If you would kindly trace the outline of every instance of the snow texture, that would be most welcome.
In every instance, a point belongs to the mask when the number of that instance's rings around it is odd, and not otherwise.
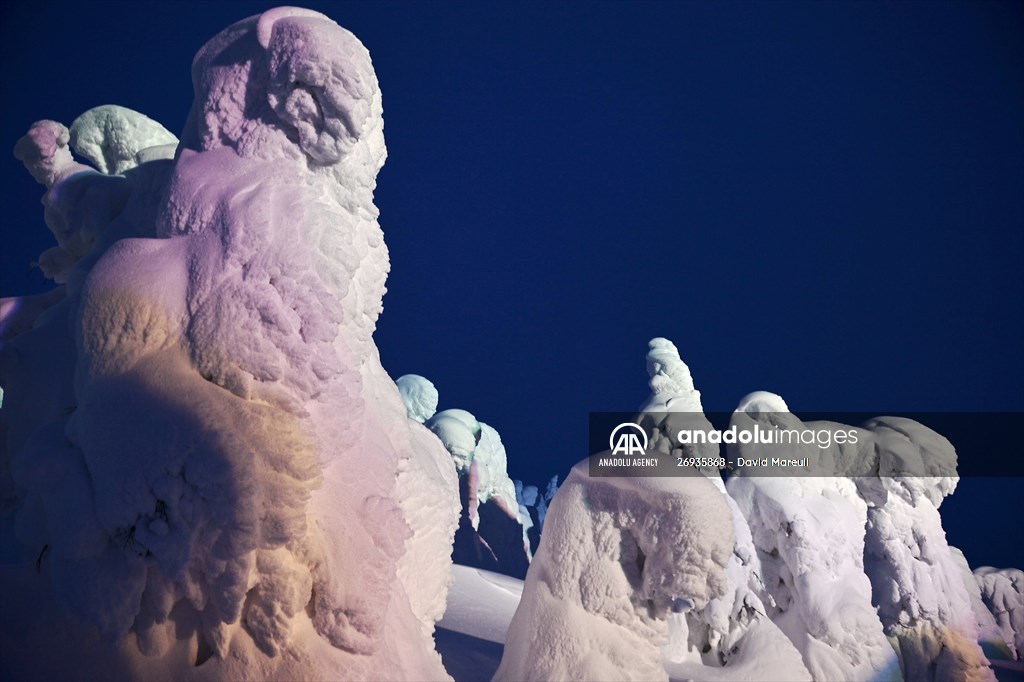
[[[729,520],[735,540],[726,568],[727,588],[724,594],[711,600],[703,609],[695,609],[691,603],[678,608],[670,621],[670,644],[663,650],[667,670],[674,679],[761,679],[773,677],[795,680],[812,679],[799,652],[767,614],[774,603],[763,582],[763,571],[749,527],[738,505],[729,495],[718,469],[707,469],[702,472],[721,494],[729,509]],[[652,395],[641,408],[662,417],[657,424],[650,414],[642,422],[651,429],[650,438],[653,447],[664,451],[668,448],[672,432],[694,425],[686,423],[703,417],[700,393],[695,389],[690,370],[681,359],[674,344],[662,337],[649,342],[647,368]],[[758,392],[744,399],[743,404],[775,409],[784,404]],[[689,456],[715,457],[718,453],[714,446],[689,446]]]
[[[43,196],[44,220],[58,243],[40,255],[38,265],[46,276],[58,283],[67,282],[73,268],[94,246],[102,233],[125,212],[133,184],[129,178],[102,174],[92,168],[74,160],[69,147],[70,132],[62,123],[45,120],[36,123],[17,143],[13,152],[34,178],[48,190]],[[140,178],[138,184],[142,186],[146,182]]]
[[[435,414],[439,398],[438,392],[433,383],[421,376],[413,374],[407,374],[397,379],[396,384],[406,407],[409,418],[421,423],[426,422]]]
[[[103,105],[89,110],[78,117],[70,126],[70,144],[75,153],[86,160],[99,171],[106,174],[122,174],[140,164],[139,154],[154,149],[142,158],[151,158],[151,154],[160,154],[157,150],[171,148],[171,157],[178,142],[177,138],[157,122],[138,112],[116,105]]]
[[[770,615],[791,636],[815,679],[860,679],[902,675],[909,679],[993,679],[979,644],[979,631],[962,574],[946,542],[937,507],[956,487],[956,454],[947,440],[924,426],[905,418],[871,419],[859,432],[858,443],[799,453],[829,462],[825,467],[852,477],[730,478],[728,489],[747,519],[764,568],[764,581],[776,606]],[[764,428],[806,428],[795,415],[777,411],[786,404],[781,399],[759,394],[745,398],[733,421],[756,420]],[[751,456],[750,446],[729,446],[734,456]],[[805,425],[813,429],[844,428],[836,423],[816,422]],[[761,445],[759,455],[774,454]]]
[[[466,476],[474,466],[474,495],[478,503],[483,504],[496,497],[507,510],[518,510],[518,504],[514,484],[507,474],[507,455],[499,434],[493,427],[478,421],[474,415],[462,409],[448,409],[435,413],[429,407],[432,403],[436,409],[437,393],[430,381],[416,375],[406,375],[399,379],[399,387],[403,394],[409,417],[417,421],[423,416],[426,425],[438,438],[449,452],[459,474]],[[471,512],[474,528],[478,525],[479,519]]]
[[[865,569],[871,581],[873,601],[886,632],[898,652],[904,676],[908,679],[994,680],[994,675],[979,644],[980,632],[960,562],[947,543],[938,509],[944,497],[956,489],[956,452],[948,440],[923,425],[908,419],[887,417],[870,420],[861,449],[873,448],[880,476],[855,478],[860,493],[869,504],[864,549]],[[917,475],[899,475],[907,471]]]
[[[373,341],[390,262],[372,198],[385,155],[381,94],[368,52],[355,37],[318,12],[284,6],[231,25],[200,49],[191,67],[195,98],[180,140],[141,113],[110,105],[90,109],[71,124],[40,120],[15,145],[14,154],[45,189],[43,217],[57,244],[40,255],[38,265],[58,286],[41,295],[0,299],[0,646],[11,679],[448,679],[431,636],[443,613],[448,631],[507,646],[496,679],[993,679],[991,665],[1013,671],[1024,649],[1024,574],[1015,569],[977,568],[946,542],[938,507],[957,487],[956,452],[944,437],[907,418],[879,417],[858,428],[861,439],[815,453],[839,475],[819,478],[721,478],[716,469],[681,478],[590,478],[586,461],[577,465],[560,488],[554,478],[544,490],[511,482],[499,432],[462,409],[437,412],[437,390],[422,376],[387,377]],[[670,433],[706,419],[691,373],[669,340],[652,339],[646,356],[651,392],[639,421],[657,452],[671,452]],[[779,395],[758,391],[743,398],[732,419],[769,428],[803,427]],[[525,584],[461,567],[462,592],[448,599],[453,551],[526,576]],[[690,455],[718,455],[716,446],[696,445]]]
[[[695,387],[689,368],[680,358],[678,350],[674,344],[666,338],[651,339],[646,360],[650,386],[652,393],[649,399],[640,407],[641,412],[702,412],[700,393]]]
[[[67,285],[42,296],[2,301],[0,379],[4,389],[2,584],[5,604],[0,641],[11,676],[55,679],[84,676],[191,679],[446,679],[431,638],[434,621],[443,613],[458,513],[457,480],[447,452],[427,430],[409,419],[398,389],[381,367],[373,339],[389,261],[373,201],[376,174],[385,160],[381,98],[368,53],[356,38],[320,13],[280,7],[236,23],[205,44],[192,64],[195,99],[179,145],[157,122],[117,106],[90,110],[71,126],[41,120],[18,143],[14,152],[46,190],[44,218],[59,243],[39,258],[45,274]],[[61,657],[46,653],[56,635],[67,646]],[[96,168],[75,161],[70,145]]]
[[[881,679],[898,675],[898,662],[872,603],[872,585],[864,571],[864,529],[869,508],[851,479],[840,476],[822,477],[751,478],[732,477],[726,487],[746,519],[762,565],[762,579],[772,603],[767,614],[789,635],[814,679]],[[786,405],[780,397],[758,392],[743,399],[732,421],[742,426],[756,421],[763,429],[804,429],[803,423],[792,413],[776,411]],[[731,457],[749,457],[773,454],[771,446],[729,445]],[[785,446],[790,456],[813,456],[817,460],[838,458],[837,452],[823,452],[809,446]]]
[[[512,621],[497,679],[637,679],[992,680],[996,669],[1019,674],[1024,576],[1019,570],[979,569],[972,574],[962,553],[947,544],[937,508],[957,487],[956,453],[949,441],[922,424],[904,418],[878,417],[857,428],[858,440],[828,447],[785,445],[786,457],[813,456],[828,477],[720,477],[718,470],[703,470],[704,477],[676,479],[589,479],[586,461],[577,465],[552,502],[545,532],[525,582],[522,601]],[[678,429],[706,426],[699,394],[673,343],[661,338],[650,341],[647,362],[652,393],[636,420],[649,433],[649,450],[675,455],[669,436]],[[779,395],[759,390],[742,398],[731,420],[738,425],[775,429],[850,429],[832,422],[801,422]],[[707,577],[703,589],[650,587],[649,571],[660,577],[694,568]],[[538,489],[517,484],[521,507],[537,506]],[[689,456],[717,456],[716,445],[683,445]],[[752,445],[728,444],[730,457],[752,457]],[[770,446],[758,445],[757,456],[782,455]],[[686,514],[665,513],[673,503],[685,505]],[[708,525],[693,527],[693,514]]]
[[[1016,648],[1012,628],[1005,630],[1001,628],[995,616],[985,603],[982,596],[981,587],[970,567],[964,554],[957,548],[951,546],[950,551],[958,567],[971,603],[971,607],[978,629],[978,640],[984,652],[990,659],[994,657],[1002,657],[1012,661],[1016,655]]]
[[[437,391],[429,380],[417,375],[405,375],[398,380],[409,418],[415,421],[425,418],[425,425],[436,437],[448,452],[459,478],[461,514],[453,546],[453,558],[458,563],[504,573],[519,578],[523,578],[532,555],[528,530],[532,522],[528,512],[524,515],[517,498],[515,485],[507,473],[507,454],[498,432],[466,410],[448,409],[436,413]]]
[[[504,655],[495,680],[585,679],[590,680],[648,680],[669,679],[661,661],[661,647],[667,642],[673,605],[680,599],[689,599],[699,609],[729,588],[725,570],[734,542],[730,526],[717,523],[731,514],[722,494],[705,478],[589,478],[587,460],[575,466],[551,504],[543,540],[528,573],[521,602],[509,628]]]
[[[975,570],[973,575],[979,590],[981,600],[993,618],[998,635],[1008,648],[1012,658],[1019,661],[1024,659],[1024,571],[1017,569],[1000,569],[984,566]]]

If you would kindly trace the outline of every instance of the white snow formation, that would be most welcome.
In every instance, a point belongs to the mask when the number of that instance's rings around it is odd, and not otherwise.
[[[455,594],[445,631],[505,645],[497,680],[838,679],[990,680],[995,670],[1019,671],[1024,642],[1024,573],[985,567],[974,571],[945,538],[938,507],[957,488],[956,452],[946,438],[907,418],[880,417],[858,428],[859,439],[816,451],[832,477],[722,477],[717,468],[666,478],[591,478],[584,460],[559,488],[554,478],[545,491],[511,482],[499,432],[462,409],[437,412],[438,392],[423,376],[388,378],[373,342],[390,262],[372,196],[385,156],[381,94],[368,52],[354,36],[317,12],[284,6],[238,22],[201,47],[191,67],[195,99],[180,140],[144,115],[114,105],[91,109],[70,126],[41,119],[15,144],[15,154],[44,189],[44,221],[57,240],[37,264],[59,286],[41,295],[0,299],[0,640],[5,676],[14,679],[449,679],[431,636],[448,603],[453,551],[527,574],[519,602],[519,582],[460,568],[472,594],[493,595],[494,607]],[[651,393],[637,418],[655,452],[676,455],[670,437],[678,428],[708,425],[692,376],[671,341],[653,339],[646,354]],[[804,426],[778,395],[759,391],[744,397],[731,419],[768,430]],[[686,445],[693,456],[719,455],[716,445]],[[820,421],[805,426],[832,431],[843,426]]]
[[[408,374],[397,378],[396,383],[410,418],[420,423],[424,423],[435,414],[439,398],[438,392],[434,384],[424,377],[413,374]]]
[[[69,129],[53,120],[36,123],[14,151],[45,189],[45,218],[59,245],[39,258],[45,274],[67,285],[41,297],[3,301],[0,380],[5,390],[3,472],[3,619],[0,634],[6,673],[18,678],[325,679],[443,679],[447,677],[430,635],[444,608],[459,507],[456,476],[445,448],[422,426],[408,419],[399,391],[381,367],[372,338],[388,273],[388,257],[373,201],[376,174],[385,160],[381,98],[368,52],[355,37],[318,12],[280,7],[236,23],[205,44],[192,65],[195,100],[179,145],[157,122],[117,106],[88,111]],[[62,656],[49,654],[55,637],[62,642]],[[69,144],[93,166],[74,160]]]
[[[487,424],[478,421],[474,415],[467,411],[459,409],[448,409],[435,413],[430,406],[436,409],[437,392],[430,381],[416,375],[405,375],[397,380],[410,418],[419,421],[424,421],[427,428],[434,433],[448,451],[459,475],[468,475],[472,466],[474,473],[474,495],[478,503],[482,504],[494,499],[499,500],[505,509],[515,511],[518,507],[514,484],[507,474],[507,454],[498,432]],[[478,525],[479,519],[474,512],[470,514],[475,529]]]
[[[1024,571],[1017,569],[997,569],[985,566],[975,570],[973,575],[979,589],[981,601],[993,618],[995,625],[995,633],[1006,647],[1010,658],[1017,660],[1024,659],[1024,592]],[[998,641],[994,637],[989,641]]]
[[[157,154],[169,148],[171,153],[168,158],[172,158],[178,142],[177,138],[157,122],[142,114],[117,105],[104,105],[89,110],[78,117],[70,126],[70,144],[75,153],[86,160],[102,174],[122,174],[140,164],[139,154],[146,150],[155,150],[150,154]]]
[[[817,477],[733,477],[726,486],[746,520],[761,564],[761,579],[767,594],[767,614],[790,638],[814,679],[884,679],[899,675],[899,664],[872,604],[872,586],[864,569],[864,529],[867,518],[867,503],[859,497],[856,484],[849,478],[839,476]],[[762,428],[804,429],[803,423],[789,412],[736,412],[733,422],[758,421]],[[735,448],[735,456],[752,457],[750,445]],[[773,408],[777,401],[744,401],[749,408],[761,404]],[[807,455],[811,446],[804,446],[795,456]],[[761,457],[766,446],[756,446]]]
[[[684,607],[674,614],[671,623],[677,632],[675,641],[663,651],[667,671],[672,679],[770,679],[807,680],[812,678],[798,650],[768,614],[774,603],[764,584],[764,571],[747,522],[735,500],[729,495],[717,469],[707,469],[702,472],[722,496],[730,513],[717,522],[731,528],[735,540],[726,566],[727,590],[702,608]],[[672,432],[685,427],[699,426],[703,411],[700,394],[695,388],[689,369],[680,358],[676,346],[666,339],[656,338],[649,343],[647,366],[652,394],[640,410],[647,414],[644,421],[653,426],[651,444],[662,451],[668,446]],[[785,405],[764,392],[747,396],[740,404],[775,409]],[[717,454],[714,446],[696,445],[686,455],[713,457]]]
[[[455,559],[466,564],[522,577],[532,556],[528,531],[532,523],[528,510],[521,508],[517,498],[515,485],[507,473],[507,454],[498,432],[466,410],[451,409],[435,412],[438,399],[437,390],[430,381],[418,375],[403,375],[397,382],[410,419],[424,424],[438,439],[450,455],[459,479],[462,514],[453,549]]]
[[[698,609],[725,593],[728,586],[726,567],[734,542],[730,527],[714,523],[730,514],[723,495],[706,478],[589,478],[586,460],[575,466],[555,497],[548,514],[544,538],[527,575],[522,600],[507,633],[505,653],[495,680],[650,680],[667,679],[659,650],[668,641],[670,613],[679,599],[689,599]]]
[[[526,578],[521,604],[511,622],[497,679],[570,679],[859,680],[863,679],[990,680],[994,676],[980,642],[1004,658],[991,664],[1019,672],[1023,579],[1020,570],[969,569],[963,555],[947,544],[938,511],[942,499],[956,488],[956,452],[945,438],[915,421],[883,416],[857,429],[859,439],[822,449],[785,445],[787,457],[813,453],[829,476],[753,477],[733,475],[724,483],[718,469],[703,469],[703,476],[675,479],[590,478],[586,460],[577,465],[550,505],[544,537]],[[661,338],[650,341],[647,363],[652,393],[636,420],[648,431],[650,451],[678,455],[669,437],[677,430],[708,425],[692,376],[672,343]],[[760,390],[742,399],[731,420],[740,427],[757,423],[761,429],[850,429],[830,422],[801,423],[780,396]],[[767,445],[729,444],[730,458],[780,454]],[[694,572],[706,577],[700,588],[672,583],[668,577]],[[693,456],[717,456],[717,445],[682,445]],[[537,491],[521,488],[520,502],[533,500]]]

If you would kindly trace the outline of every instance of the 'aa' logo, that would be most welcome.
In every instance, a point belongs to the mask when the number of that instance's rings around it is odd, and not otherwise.
[[[612,455],[622,455],[629,456],[645,454],[648,446],[648,438],[644,430],[638,424],[627,422],[619,425],[612,431],[609,441],[609,445]]]

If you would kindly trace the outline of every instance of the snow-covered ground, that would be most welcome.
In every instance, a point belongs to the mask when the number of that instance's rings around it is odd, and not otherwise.
[[[447,608],[435,631],[435,642],[447,670],[458,682],[475,682],[491,679],[500,662],[509,625],[521,598],[523,581],[506,575],[472,567],[454,565],[453,570],[453,582],[449,590]]]
[[[522,597],[523,581],[500,573],[459,565],[453,565],[453,582],[449,592],[446,611],[437,626],[448,630],[475,637],[495,643],[504,644],[508,626]]]

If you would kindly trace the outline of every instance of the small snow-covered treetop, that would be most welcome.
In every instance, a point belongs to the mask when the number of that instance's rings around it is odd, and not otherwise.
[[[449,415],[445,411],[435,415],[427,422],[427,426],[441,441],[452,456],[457,470],[461,473],[468,470],[473,460],[473,456],[477,445],[477,439],[470,427],[461,419]]]
[[[422,423],[430,419],[436,412],[438,401],[438,392],[433,383],[424,377],[414,374],[407,374],[397,378],[396,383],[406,408],[409,417],[415,421]]]
[[[702,412],[700,393],[695,387],[689,368],[681,359],[675,345],[667,339],[659,337],[650,341],[647,356],[647,368],[652,395],[640,410],[647,412],[661,412],[666,411],[687,412]]]
[[[124,177],[104,175],[74,160],[68,147],[71,136],[64,124],[48,120],[35,122],[26,135],[19,140],[15,147],[14,153],[36,180],[48,188],[42,199],[44,207],[44,220],[58,243],[40,255],[38,264],[45,276],[59,283],[67,282],[77,263],[89,253],[101,235],[122,214],[131,190],[130,184]]]
[[[177,146],[178,139],[159,123],[141,113],[116,105],[103,105],[86,111],[73,122],[70,129],[70,144],[77,154],[87,159],[99,171],[108,174],[119,174],[137,166],[139,153],[152,147]]]
[[[494,428],[478,420],[472,413],[462,409],[452,408],[437,412],[424,423],[442,442],[449,451],[460,475],[468,474],[471,466],[475,466],[474,483],[474,498],[482,504],[494,498],[498,498],[507,512],[514,515],[518,507],[514,484],[507,474],[507,455],[499,434]]]
[[[49,188],[59,179],[73,173],[91,169],[74,161],[69,147],[70,133],[66,126],[58,122],[49,120],[43,120],[35,122],[28,132],[15,144],[14,156],[21,161],[36,181]]]

